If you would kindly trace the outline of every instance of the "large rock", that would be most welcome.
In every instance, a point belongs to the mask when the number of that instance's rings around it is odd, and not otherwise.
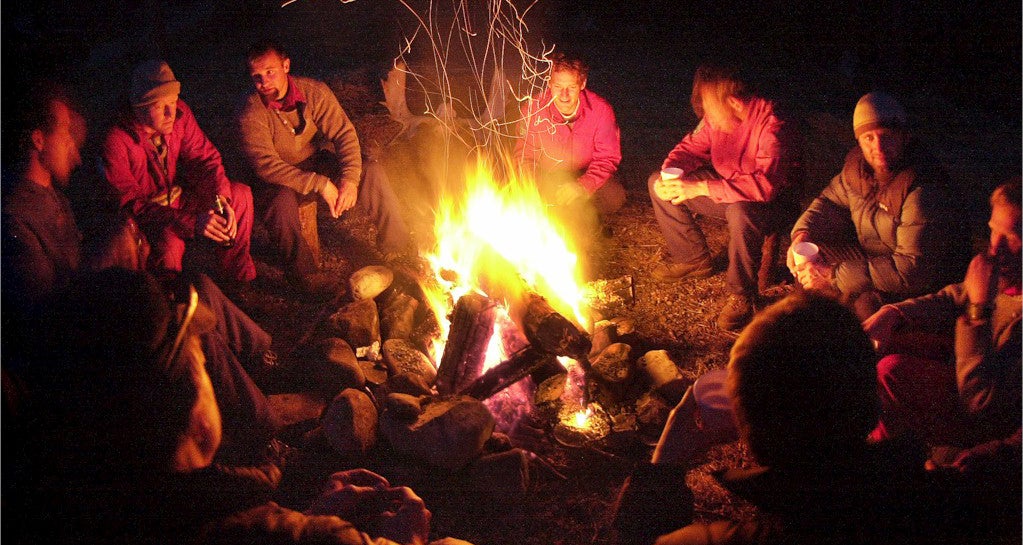
[[[362,389],[366,383],[366,377],[361,365],[357,359],[354,351],[347,342],[339,338],[327,338],[317,342],[312,351],[313,355],[321,358],[324,363],[319,369],[323,376],[321,381],[335,391],[347,388]]]
[[[384,361],[391,375],[419,375],[428,386],[432,386],[437,376],[437,371],[428,357],[409,342],[403,339],[388,339],[383,344],[383,355]]]
[[[441,398],[425,398],[421,405],[421,411],[413,421],[408,419],[408,411],[411,406],[404,395],[405,404],[391,398],[401,394],[391,394],[386,403],[387,408],[381,417],[381,431],[395,450],[432,466],[453,470],[461,468],[479,456],[485,443],[493,432],[495,425],[494,418],[482,402],[467,396],[453,396]],[[400,406],[399,410],[391,410],[394,405]]]
[[[603,350],[597,357],[592,359],[592,371],[604,381],[614,384],[622,384],[630,378],[632,371],[632,365],[630,360],[631,348],[628,344],[622,343],[613,343]]]
[[[646,378],[652,391],[660,395],[671,405],[678,404],[689,384],[682,375],[677,365],[665,350],[654,350],[648,352],[637,361],[637,367]]]
[[[392,270],[383,266],[368,266],[360,269],[352,274],[349,280],[352,291],[352,295],[355,300],[373,299],[389,287],[392,283],[394,278],[394,274]]]
[[[406,293],[397,293],[387,299],[382,306],[381,317],[381,328],[384,339],[410,339],[415,325],[414,319],[419,303],[416,299]]]
[[[324,437],[333,449],[348,459],[360,460],[376,445],[378,426],[378,416],[377,409],[368,395],[360,390],[345,389],[335,397],[325,411],[321,419],[321,425]]]
[[[345,305],[330,317],[329,321],[338,335],[346,340],[355,350],[358,357],[365,357],[358,353],[374,345],[379,346],[380,340],[380,325],[377,305],[373,299],[363,299]]]

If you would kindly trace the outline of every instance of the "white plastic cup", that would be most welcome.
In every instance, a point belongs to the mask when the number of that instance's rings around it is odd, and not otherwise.
[[[675,167],[668,167],[660,171],[661,180],[666,181],[676,179],[680,179],[683,174],[683,169]]]
[[[811,242],[799,242],[793,246],[793,259],[794,263],[797,267],[809,262],[810,263],[816,262],[819,258],[819,247],[815,244]]]

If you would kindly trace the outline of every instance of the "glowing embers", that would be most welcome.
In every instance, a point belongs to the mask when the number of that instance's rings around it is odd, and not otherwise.
[[[554,438],[563,445],[576,447],[605,438],[611,432],[611,418],[599,404],[585,401],[587,397],[584,371],[578,362],[563,357],[562,362],[568,369],[564,391],[560,397],[561,407],[558,411],[558,420],[553,430]]]

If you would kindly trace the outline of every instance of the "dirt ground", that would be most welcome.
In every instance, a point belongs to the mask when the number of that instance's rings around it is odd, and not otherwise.
[[[88,46],[72,76],[83,93],[94,143],[113,114],[133,60],[158,53],[170,62],[201,125],[224,154],[230,176],[241,175],[232,123],[235,105],[250,88],[244,68],[244,49],[259,36],[276,36],[292,46],[293,72],[328,80],[357,124],[363,141],[389,142],[382,150],[391,178],[419,235],[429,227],[416,196],[422,181],[408,175],[419,167],[415,144],[386,119],[377,82],[407,27],[396,28],[389,17],[402,8],[382,2],[303,0],[283,9],[270,2],[146,2],[161,9],[149,16],[130,11],[118,23],[112,3],[96,2],[111,17],[82,27],[66,21],[62,36],[68,52],[78,45]],[[705,280],[658,284],[649,274],[661,257],[663,241],[651,212],[644,180],[695,121],[687,103],[692,71],[708,48],[724,41],[696,10],[679,16],[682,29],[656,40],[657,14],[629,4],[618,19],[604,17],[597,8],[573,18],[569,28],[540,23],[532,28],[537,33],[551,32],[547,42],[574,44],[593,64],[588,86],[614,105],[621,129],[624,158],[618,175],[629,191],[626,206],[610,220],[611,234],[590,251],[593,278],[633,278],[636,302],[622,313],[637,324],[633,354],[666,349],[689,380],[725,365],[735,335],[716,329],[715,318],[725,296],[721,258],[718,273]],[[849,120],[857,97],[878,85],[900,91],[917,137],[937,154],[962,190],[962,233],[975,238],[981,235],[988,189],[1020,171],[1019,93],[1009,102],[964,101],[946,82],[882,79],[891,71],[870,70],[870,55],[842,56],[841,44],[823,43],[811,52],[795,44],[765,48],[753,39],[739,49],[750,52],[763,88],[789,108],[803,136],[806,195],[813,195],[836,172],[846,151],[854,144]],[[479,545],[620,543],[606,518],[619,486],[636,464],[649,458],[651,446],[637,441],[611,441],[580,448],[564,447],[542,433],[519,439],[539,457],[531,463],[531,483],[526,493],[478,489],[464,472],[444,473],[411,465],[386,452],[364,464],[399,484],[413,486],[433,513],[432,537],[455,536]],[[257,254],[259,279],[250,312],[274,337],[276,351],[289,356],[331,307],[299,302],[287,288],[277,267]],[[722,491],[708,474],[715,469],[752,463],[745,448],[738,443],[717,448],[687,479],[697,498],[696,513],[699,520],[758,516],[756,510]],[[381,261],[371,246],[372,230],[361,217],[332,221],[320,216],[323,268],[345,278],[363,265]],[[290,426],[285,439],[299,445],[327,400],[299,380],[272,391],[271,403]],[[281,502],[298,508],[317,489],[316,479],[346,464],[310,447],[285,479]],[[705,226],[713,252],[722,255],[726,239],[722,225],[706,220]],[[572,13],[571,3],[551,2],[553,15]],[[1018,61],[1004,78],[1019,80]],[[88,173],[77,190],[88,193]]]

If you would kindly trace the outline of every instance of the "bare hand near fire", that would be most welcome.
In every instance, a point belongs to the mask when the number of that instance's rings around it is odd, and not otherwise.
[[[358,185],[348,182],[341,182],[338,196],[335,205],[336,216],[340,216],[340,215],[354,207],[356,203],[358,195]]]
[[[222,199],[222,203],[227,222],[227,230],[229,238],[233,239],[237,236],[238,226],[236,213],[230,203],[227,199]]]
[[[833,271],[833,266],[815,262],[807,262],[796,270],[796,278],[805,289],[827,292],[832,292],[836,289],[832,279]]]
[[[328,206],[328,210],[330,213],[332,218],[338,218],[340,214],[336,209],[339,193],[337,188],[332,181],[328,181],[323,187],[319,193]]]
[[[663,179],[659,179],[654,182],[654,191],[658,198],[665,201],[672,201],[681,194],[682,188],[682,181],[678,179],[665,180]]]
[[[677,205],[681,204],[683,201],[702,196],[709,196],[709,189],[706,181],[700,180],[696,181],[685,181],[681,182],[681,191],[675,198],[671,200],[672,204]]]
[[[998,270],[995,257],[987,254],[979,254],[974,257],[968,267],[963,283],[970,303],[981,305],[991,304],[997,294],[998,280]]]
[[[237,231],[237,226],[236,222],[232,222],[234,225],[234,231],[232,231],[232,225],[228,223],[228,219],[218,215],[214,210],[210,209],[205,214],[201,214],[196,220],[195,231],[196,236],[203,236],[219,244],[223,244],[231,241],[232,233]]]
[[[889,305],[885,305],[861,323],[864,330],[873,341],[876,351],[881,354],[887,354],[894,338],[896,331],[902,327],[906,321],[901,312],[895,306]]]
[[[312,514],[335,515],[352,523],[359,529],[375,537],[381,536],[403,544],[420,545],[428,540],[431,514],[422,500],[409,487],[392,487],[384,477],[365,469],[354,469],[332,474],[328,491],[314,501],[309,510]]]
[[[684,201],[700,196],[707,196],[709,192],[705,181],[685,181],[678,179],[672,179],[668,180],[658,179],[654,184],[654,190],[656,195],[662,200],[669,201],[676,206]]]

